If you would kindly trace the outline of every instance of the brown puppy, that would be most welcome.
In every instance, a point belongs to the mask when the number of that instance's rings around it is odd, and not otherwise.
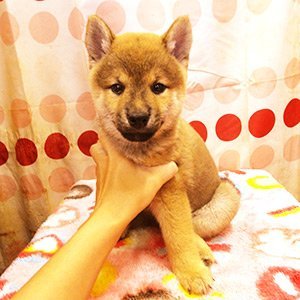
[[[211,251],[202,238],[215,236],[226,227],[237,212],[239,204],[239,195],[231,185],[219,179],[216,167],[203,141],[191,127],[179,117],[185,95],[188,60],[192,39],[191,26],[188,17],[179,17],[164,35],[131,33],[115,36],[104,22],[96,16],[89,17],[86,35],[86,42],[91,70],[89,80],[97,111],[100,128],[100,136],[105,135],[121,153],[138,164],[153,166],[174,160],[179,166],[179,173],[159,191],[149,208],[159,222],[166,245],[172,268],[183,287],[193,293],[201,294],[207,291],[212,282],[211,270],[205,265],[213,263],[214,259]]]

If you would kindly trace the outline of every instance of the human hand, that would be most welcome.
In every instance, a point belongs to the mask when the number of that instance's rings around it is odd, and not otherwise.
[[[99,210],[106,210],[114,216],[122,214],[129,222],[140,212],[149,205],[162,185],[172,178],[178,170],[177,165],[173,162],[158,166],[152,167],[146,167],[138,165],[129,160],[117,152],[108,140],[103,136],[97,143],[92,146],[90,152],[96,164],[97,187],[95,213]]]

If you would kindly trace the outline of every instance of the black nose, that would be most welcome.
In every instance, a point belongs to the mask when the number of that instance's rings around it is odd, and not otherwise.
[[[149,120],[150,116],[150,114],[127,114],[127,118],[130,125],[132,127],[136,129],[140,129],[145,128]]]

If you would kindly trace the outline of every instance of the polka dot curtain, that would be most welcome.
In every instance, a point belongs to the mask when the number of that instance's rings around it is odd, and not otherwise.
[[[83,40],[85,26],[88,15],[96,13],[108,23],[116,34],[128,31],[148,31],[163,33],[178,15],[189,14],[192,23],[194,40],[189,67],[188,94],[184,107],[183,116],[205,141],[220,169],[253,168],[267,169],[295,195],[300,196],[300,166],[300,34],[300,1],[252,0],[243,1],[231,0],[130,0],[88,0],[68,1],[0,0],[0,250],[0,272],[10,262],[27,242],[43,220],[55,209],[58,203],[76,180],[95,178],[95,168],[89,152],[90,145],[97,140],[96,114],[87,83],[88,66]]]

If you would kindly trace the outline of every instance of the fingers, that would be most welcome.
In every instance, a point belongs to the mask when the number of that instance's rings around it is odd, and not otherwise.
[[[97,165],[100,160],[105,158],[107,157],[107,153],[106,151],[100,142],[98,140],[98,142],[92,145],[90,149],[90,153],[92,156]]]
[[[175,176],[175,175],[178,171],[178,167],[174,161],[172,161],[166,164],[155,167],[152,168],[155,173],[156,171],[159,175],[159,179],[162,186],[164,184],[168,181]]]

